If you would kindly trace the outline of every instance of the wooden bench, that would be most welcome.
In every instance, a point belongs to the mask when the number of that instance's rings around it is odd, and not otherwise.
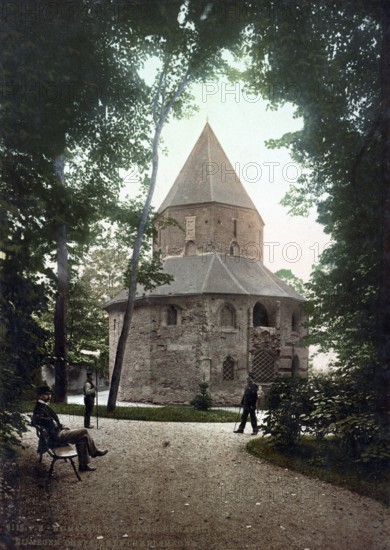
[[[75,445],[69,444],[57,447],[50,444],[48,434],[46,429],[38,425],[31,423],[35,429],[39,440],[38,445],[39,462],[42,462],[42,457],[46,452],[52,459],[48,474],[48,478],[50,481],[56,461],[61,460],[70,462],[72,466],[78,481],[82,481],[80,477],[73,459],[77,457],[77,451]]]

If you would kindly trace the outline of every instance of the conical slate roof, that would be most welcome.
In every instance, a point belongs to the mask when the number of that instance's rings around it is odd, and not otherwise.
[[[304,298],[292,288],[266,268],[261,262],[246,258],[230,256],[223,256],[216,254],[207,254],[202,256],[170,257],[164,261],[164,271],[174,276],[173,283],[160,286],[151,291],[145,291],[141,285],[137,286],[136,299],[158,297],[211,294],[265,296],[279,298],[290,298],[304,302]],[[127,301],[128,290],[124,290],[107,304],[105,308]]]
[[[204,129],[165,199],[158,210],[159,215],[169,207],[214,202],[256,210],[255,206],[244,188],[210,126],[207,122]]]

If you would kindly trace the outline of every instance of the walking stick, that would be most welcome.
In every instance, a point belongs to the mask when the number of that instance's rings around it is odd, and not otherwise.
[[[96,396],[96,427],[98,430],[98,417],[99,419],[98,410],[98,372],[96,368],[95,373],[96,391],[95,390]]]
[[[236,423],[237,425],[238,420],[240,417],[241,406],[240,404],[238,415],[236,419],[233,432],[235,432],[236,428]]]

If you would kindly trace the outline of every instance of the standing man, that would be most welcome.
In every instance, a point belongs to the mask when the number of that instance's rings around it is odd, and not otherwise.
[[[49,405],[51,397],[51,389],[46,385],[37,388],[38,399],[33,412],[32,425],[37,425],[46,429],[49,437],[49,444],[60,446],[69,443],[74,443],[77,449],[79,465],[79,471],[93,471],[97,469],[89,466],[89,457],[101,457],[108,453],[107,449],[102,451],[98,450],[94,442],[87,429],[83,428],[79,429],[70,429],[63,426],[60,421],[58,416],[55,412]]]
[[[253,374],[248,372],[247,380],[247,384],[241,403],[243,410],[240,424],[237,430],[234,431],[234,433],[243,433],[247,422],[248,415],[250,415],[250,418],[253,431],[252,435],[257,435],[258,431],[256,412],[259,406],[258,391],[258,387],[253,381]]]
[[[91,415],[93,410],[96,392],[95,384],[94,386],[93,381],[93,370],[87,370],[87,378],[85,383],[83,387],[84,399],[85,406],[84,419],[84,427],[90,429],[94,427],[90,423],[91,419]]]

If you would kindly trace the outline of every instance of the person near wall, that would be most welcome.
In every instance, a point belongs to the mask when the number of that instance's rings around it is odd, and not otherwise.
[[[241,422],[237,430],[234,431],[234,433],[242,433],[244,432],[248,416],[249,414],[253,431],[251,435],[257,435],[258,431],[256,412],[259,406],[259,397],[258,393],[259,389],[257,385],[253,381],[253,377],[252,373],[248,373],[247,380],[247,385],[245,389],[243,397],[242,396],[241,406],[243,410],[241,418]]]
[[[85,409],[84,414],[84,427],[90,429],[94,427],[91,424],[91,415],[93,410],[95,399],[96,393],[96,389],[93,383],[93,371],[88,369],[87,374],[87,378],[84,384],[83,388]]]
[[[99,450],[86,428],[76,429],[70,429],[63,426],[58,416],[55,412],[49,405],[51,397],[51,389],[46,385],[37,388],[37,392],[38,398],[33,412],[32,421],[32,425],[37,425],[43,428],[47,431],[49,439],[49,445],[58,446],[64,445],[70,443],[76,445],[78,455],[79,467],[79,471],[94,471],[96,468],[89,466],[90,457],[100,457],[106,455],[108,450]]]

